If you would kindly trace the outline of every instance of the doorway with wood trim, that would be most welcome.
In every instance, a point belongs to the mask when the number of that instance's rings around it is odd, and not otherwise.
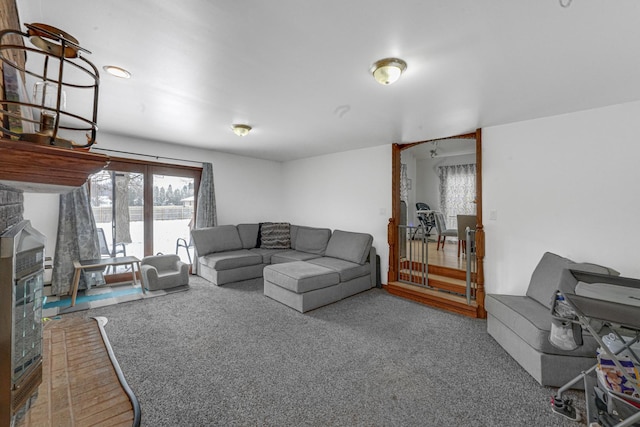
[[[482,220],[482,180],[481,129],[473,133],[406,144],[394,144],[392,148],[392,216],[388,223],[389,266],[387,290],[393,294],[471,317],[484,318],[486,314],[484,307],[484,230]],[[406,167],[402,163],[402,155],[413,150],[428,150],[433,158],[445,149],[447,143],[451,146],[457,144],[474,147],[473,154],[465,153],[472,159],[467,163],[475,163],[470,170],[475,172],[475,194],[470,195],[475,206],[475,212],[460,212],[460,207],[449,211],[450,222],[455,224],[456,218],[451,212],[474,214],[458,217],[462,223],[465,219],[469,225],[462,231],[448,235],[454,237],[451,243],[459,243],[456,257],[456,245],[446,244],[441,246],[436,239],[441,233],[441,226],[436,229],[434,221],[437,213],[441,219],[445,216],[440,211],[448,208],[439,200],[432,206],[417,205],[415,211],[407,202],[415,206],[416,198],[407,197],[407,190],[420,183],[414,181],[417,176],[424,180],[424,174],[409,173],[412,178],[407,179]],[[441,183],[429,182],[432,187]],[[439,179],[431,177],[431,182]]]

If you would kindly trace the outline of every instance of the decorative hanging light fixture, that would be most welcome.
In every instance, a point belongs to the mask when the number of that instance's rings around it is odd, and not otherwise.
[[[231,127],[234,133],[239,136],[245,136],[251,131],[252,127],[248,125],[244,124],[233,124]]]
[[[98,70],[85,56],[92,53],[81,47],[76,38],[58,28],[42,23],[25,24],[26,32],[13,29],[0,30],[0,60],[5,66],[16,70],[23,78],[27,75],[34,80],[33,99],[17,95],[11,99],[4,100],[0,106],[0,115],[10,118],[0,123],[0,135],[4,138],[67,148],[88,148],[95,143],[97,127],[97,116],[99,80]],[[72,99],[73,111],[67,110],[67,98]],[[28,39],[30,43],[23,42],[17,45],[16,38]],[[81,140],[77,144],[74,140]]]
[[[384,85],[388,85],[393,83],[399,79],[402,73],[406,70],[407,66],[406,62],[404,60],[397,58],[386,58],[377,61],[371,66],[370,71],[377,82]]]
[[[430,150],[430,157],[433,158],[437,157],[438,155],[438,141],[433,141],[435,142],[432,142],[434,148]]]

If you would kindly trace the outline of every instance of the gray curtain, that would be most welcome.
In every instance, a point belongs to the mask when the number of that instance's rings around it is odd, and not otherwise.
[[[74,273],[73,260],[79,260],[100,259],[100,250],[95,221],[91,209],[88,193],[88,184],[84,185],[60,196],[58,230],[52,273],[52,293],[56,295],[62,295],[70,293]],[[80,288],[87,288],[81,275]]]
[[[212,163],[203,163],[201,177],[197,199],[197,207],[195,228],[202,228],[217,226],[217,220],[213,176]]]
[[[197,205],[195,227],[196,229],[217,226],[217,220],[214,185],[213,178],[213,171],[211,163],[203,163],[201,178],[197,198]],[[198,256],[196,252],[194,258],[192,268],[192,273],[197,274],[198,266]]]

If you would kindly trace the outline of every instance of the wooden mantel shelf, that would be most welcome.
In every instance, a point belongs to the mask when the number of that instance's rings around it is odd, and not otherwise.
[[[105,168],[110,161],[109,157],[103,154],[98,154],[83,150],[62,148],[53,146],[41,145],[28,142],[0,139],[0,181],[10,182],[44,184],[44,187],[51,186],[78,187],[84,184],[89,176]]]

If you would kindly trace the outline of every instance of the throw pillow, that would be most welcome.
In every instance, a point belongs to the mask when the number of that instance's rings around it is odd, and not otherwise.
[[[260,241],[260,247],[267,249],[289,249],[291,246],[290,227],[290,223],[262,223],[260,229],[259,237]]]

